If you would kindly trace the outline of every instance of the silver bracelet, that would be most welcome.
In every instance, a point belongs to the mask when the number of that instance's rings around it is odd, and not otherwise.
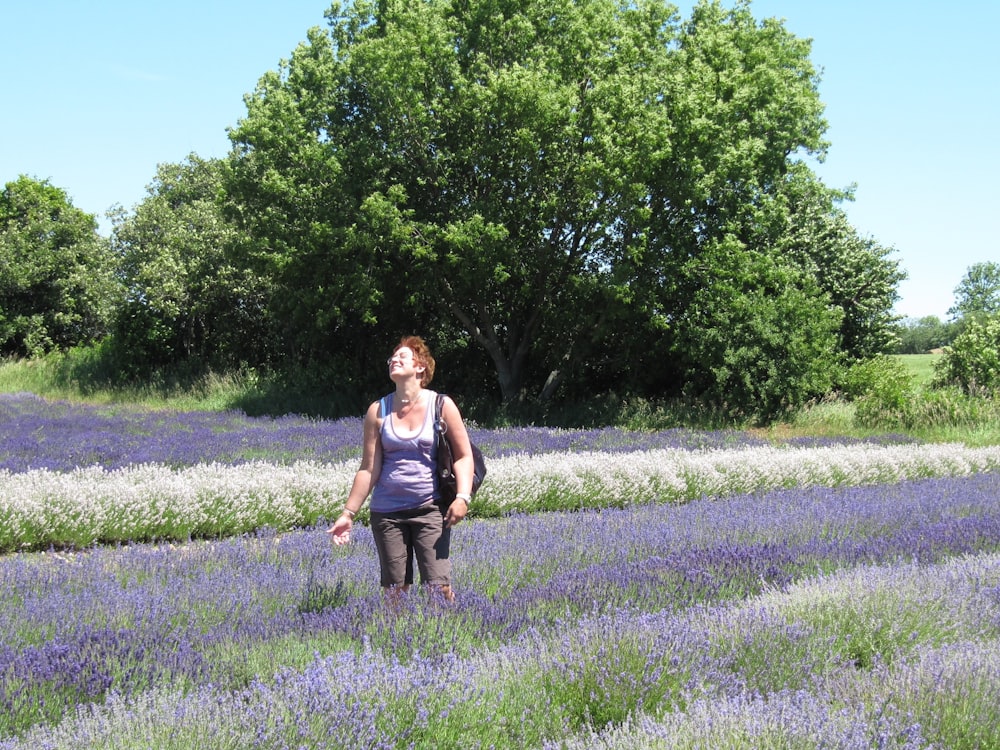
[[[464,501],[468,504],[471,498],[470,494],[464,493],[456,493],[455,499],[460,499]]]
[[[342,512],[345,513],[349,516],[349,518],[353,520],[356,514],[356,512],[349,509],[345,507]]]

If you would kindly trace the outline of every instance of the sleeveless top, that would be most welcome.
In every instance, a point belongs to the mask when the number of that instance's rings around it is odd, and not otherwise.
[[[383,417],[380,433],[382,452],[382,464],[378,481],[373,491],[370,506],[372,512],[385,513],[415,509],[434,502],[436,496],[435,459],[434,402],[436,395],[433,391],[424,390],[427,406],[423,422],[415,435],[398,434],[396,430],[393,409],[394,393],[384,397],[380,402]]]

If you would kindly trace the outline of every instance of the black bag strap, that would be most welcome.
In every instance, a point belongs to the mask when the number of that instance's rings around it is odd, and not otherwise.
[[[442,416],[444,399],[444,394],[437,392],[435,400],[435,411],[434,413],[435,429],[442,437],[447,433],[447,425],[444,421]]]

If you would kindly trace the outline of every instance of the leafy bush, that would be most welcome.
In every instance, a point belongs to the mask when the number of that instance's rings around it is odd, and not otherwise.
[[[913,379],[909,369],[899,360],[885,355],[857,362],[845,372],[841,388],[847,396],[855,400],[866,398],[876,398],[885,405],[900,408],[913,397]]]
[[[930,439],[967,442],[978,433],[988,432],[1000,424],[1000,403],[994,398],[984,398],[981,394],[967,393],[956,387],[948,387],[916,392],[903,406],[890,404],[873,397],[865,397],[856,402],[854,421],[857,426],[877,430],[901,430],[907,432],[918,432]]]
[[[948,430],[952,429],[973,430],[996,422],[998,415],[998,402],[971,381],[967,387],[948,385],[937,375],[931,389],[919,388],[912,371],[896,357],[881,357],[859,363],[849,369],[841,386],[845,394],[855,400],[855,424],[866,428],[884,430]]]
[[[856,363],[846,371],[841,386],[845,394],[856,402],[855,421],[862,426],[884,429],[912,425],[911,411],[915,393],[913,378],[906,366],[897,359],[886,356],[880,356]]]
[[[993,392],[1000,390],[1000,314],[989,317],[969,320],[963,331],[945,351],[944,356],[938,364],[934,384],[939,387],[953,385],[970,394],[986,391]]]

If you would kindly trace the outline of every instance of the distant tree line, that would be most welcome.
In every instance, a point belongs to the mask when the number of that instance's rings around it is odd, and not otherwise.
[[[914,318],[901,320],[898,327],[899,337],[899,342],[896,352],[902,354],[922,354],[936,352],[951,344],[959,331],[960,323],[943,321],[936,316],[926,316],[918,319]]]
[[[329,10],[326,29],[317,28],[246,97],[247,114],[230,132],[232,150],[225,159],[188,158],[160,166],[140,205],[114,211],[111,237],[99,237],[95,219],[73,208],[67,195],[47,182],[21,177],[6,185],[0,201],[0,354],[33,356],[83,343],[97,344],[122,378],[142,379],[160,367],[251,368],[309,378],[363,401],[385,386],[384,357],[401,333],[423,333],[440,357],[441,388],[503,408],[615,396],[692,399],[731,414],[767,420],[830,390],[850,364],[897,349],[907,330],[892,313],[902,272],[892,250],[856,232],[840,205],[851,193],[825,186],[808,164],[826,154],[826,127],[809,42],[795,37],[778,20],[755,20],[746,1],[731,9],[703,0],[684,21],[661,0],[622,5],[601,0],[358,0]]]

